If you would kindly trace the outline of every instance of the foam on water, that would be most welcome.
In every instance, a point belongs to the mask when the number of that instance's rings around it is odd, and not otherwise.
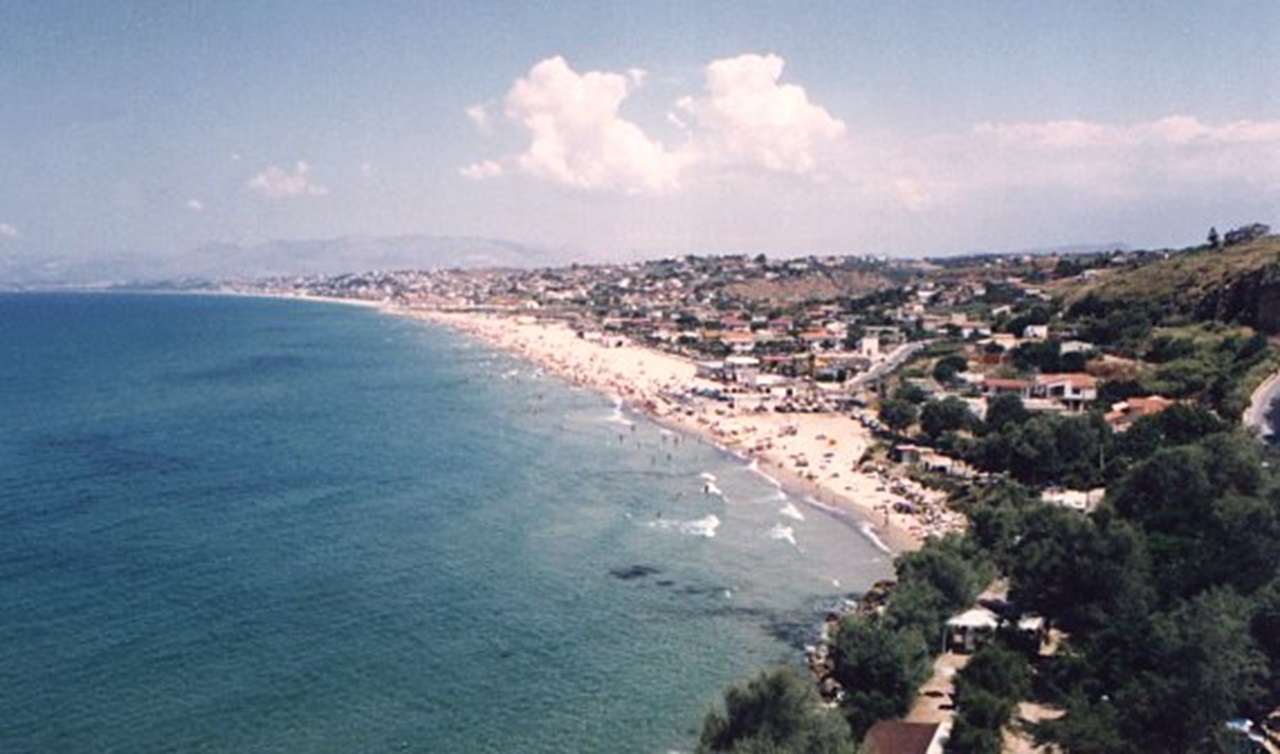
[[[704,517],[692,520],[658,519],[649,523],[650,527],[662,530],[673,530],[685,535],[709,538],[714,538],[722,522],[720,518],[714,514],[710,514]]]
[[[789,502],[779,510],[780,514],[798,521],[804,521],[805,518],[802,512],[791,502]]]
[[[798,546],[796,540],[793,528],[779,523],[774,525],[767,534],[770,539],[779,540],[788,542],[793,546]]]

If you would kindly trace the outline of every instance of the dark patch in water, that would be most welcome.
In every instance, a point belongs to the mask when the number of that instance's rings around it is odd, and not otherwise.
[[[612,568],[609,572],[612,576],[620,580],[627,581],[638,579],[661,573],[661,569],[654,566],[639,564],[629,566]]]
[[[722,586],[704,586],[688,585],[679,590],[681,594],[692,596],[707,596],[712,595],[717,596],[721,596],[730,591],[728,587]]]
[[[672,580],[668,579],[662,579],[655,582],[658,586],[667,587],[671,587],[676,583]]]

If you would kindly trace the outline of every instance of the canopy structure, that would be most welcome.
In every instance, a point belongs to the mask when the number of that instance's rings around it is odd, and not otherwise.
[[[981,642],[993,634],[999,625],[999,617],[988,608],[977,607],[948,619],[946,633],[947,649],[962,653],[973,652]]]

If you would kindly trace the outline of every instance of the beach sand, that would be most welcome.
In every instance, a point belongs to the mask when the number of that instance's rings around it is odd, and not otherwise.
[[[512,317],[389,308],[392,313],[405,314],[454,328],[482,341],[517,354],[574,383],[608,394],[663,424],[696,435],[744,458],[757,460],[759,470],[797,494],[809,504],[856,523],[866,522],[875,536],[893,553],[917,549],[926,536],[956,525],[954,514],[942,521],[937,520],[941,497],[906,480],[890,478],[885,471],[866,468],[861,459],[872,439],[868,430],[849,416],[831,413],[784,413],[757,410],[758,397],[737,395],[732,403],[688,395],[696,382],[694,362],[614,338],[583,337],[565,325]],[[913,500],[918,511],[920,499],[933,497],[935,505],[926,505],[934,518],[927,521],[921,514],[901,511],[898,504]]]

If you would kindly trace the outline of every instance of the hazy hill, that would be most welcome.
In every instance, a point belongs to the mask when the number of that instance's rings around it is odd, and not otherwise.
[[[391,237],[350,236],[328,239],[300,240],[279,240],[250,245],[222,243],[205,245],[190,252],[162,257],[124,255],[83,257],[24,254],[14,251],[0,256],[0,287],[22,287],[148,283],[195,279],[216,280],[287,276],[338,274],[358,270],[502,267],[533,267],[555,263],[546,251],[504,240],[480,238],[406,235]]]

